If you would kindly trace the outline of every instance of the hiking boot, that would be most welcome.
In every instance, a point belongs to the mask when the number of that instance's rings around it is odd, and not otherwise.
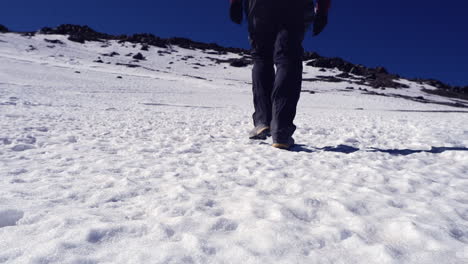
[[[268,139],[266,138],[270,136],[270,127],[265,125],[258,125],[260,126],[256,126],[253,130],[250,131],[249,135],[249,139],[262,140]]]
[[[293,138],[291,137],[285,142],[278,141],[280,142],[274,142],[271,146],[275,148],[287,150],[294,146],[295,142]]]

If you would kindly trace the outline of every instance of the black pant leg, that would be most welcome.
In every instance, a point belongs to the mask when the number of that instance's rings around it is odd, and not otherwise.
[[[269,126],[272,118],[272,104],[271,100],[275,77],[274,63],[273,59],[274,45],[276,35],[273,33],[257,32],[253,32],[250,34],[252,49],[252,56],[254,64],[252,72],[253,88],[253,98],[255,111],[253,115],[254,126],[264,125]]]
[[[271,133],[275,142],[287,142],[289,137],[291,137],[296,129],[296,127],[293,122],[296,115],[296,109],[300,97],[302,80],[302,72],[303,68],[302,61],[303,51],[302,42],[304,38],[304,26],[295,24],[283,26],[277,34],[275,45],[274,59],[277,69],[272,95],[272,110]]]

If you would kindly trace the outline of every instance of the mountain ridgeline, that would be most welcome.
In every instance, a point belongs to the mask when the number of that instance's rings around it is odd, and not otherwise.
[[[187,49],[194,49],[202,50],[213,55],[224,55],[230,53],[238,54],[241,58],[231,59],[220,59],[215,61],[218,63],[227,63],[234,67],[245,67],[252,64],[252,60],[250,55],[250,51],[243,48],[223,47],[215,43],[206,43],[194,41],[186,38],[172,37],[174,38],[161,38],[148,33],[129,35],[112,35],[98,32],[87,26],[65,24],[54,28],[45,27],[36,32],[16,32],[28,36],[34,36],[35,34],[56,35],[67,35],[69,40],[74,42],[83,43],[87,41],[93,41],[104,42],[110,40],[116,40],[120,42],[128,42],[142,45],[142,50],[148,50],[150,46],[162,48],[168,48],[175,46]],[[330,58],[321,56],[315,52],[305,52],[303,59],[306,65],[323,69],[337,69],[343,72],[335,77],[325,76],[319,76],[315,79],[306,79],[303,81],[320,81],[337,82],[350,79],[352,84],[365,85],[378,89],[395,88],[409,88],[406,84],[396,81],[403,77],[390,73],[383,67],[372,68],[346,61],[340,58]],[[419,79],[408,79],[422,85],[426,84],[438,88],[435,90],[425,90],[426,93],[434,94],[446,97],[468,100],[468,86],[462,87],[449,85],[438,80],[417,78]],[[11,32],[7,27],[0,25],[0,33],[4,33]]]

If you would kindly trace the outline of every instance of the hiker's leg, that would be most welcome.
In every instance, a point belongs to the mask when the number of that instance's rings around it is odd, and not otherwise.
[[[304,36],[304,26],[300,25],[287,25],[281,28],[277,34],[275,46],[274,59],[277,68],[272,97],[272,112],[271,133],[274,141],[279,143],[288,142],[288,140],[293,134],[296,128],[293,122],[296,115],[296,110],[300,95],[302,79],[302,72],[303,68],[302,63],[303,50],[302,43]]]

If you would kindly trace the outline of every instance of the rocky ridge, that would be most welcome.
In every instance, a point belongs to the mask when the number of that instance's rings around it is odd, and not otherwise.
[[[9,32],[8,28],[3,25],[0,24],[0,33],[4,33]]]
[[[116,40],[120,42],[128,42],[142,45],[142,50],[147,50],[151,46],[163,48],[169,48],[172,46],[177,46],[187,49],[197,49],[213,55],[222,55],[230,53],[238,54],[242,58],[236,59],[223,59],[211,58],[216,64],[227,63],[234,67],[244,67],[252,64],[252,59],[250,55],[250,51],[243,48],[223,47],[215,43],[206,43],[194,41],[189,39],[176,37],[172,38],[161,38],[149,33],[129,35],[112,35],[98,32],[87,26],[65,24],[54,28],[45,27],[36,32],[23,32],[22,34],[29,36],[36,34],[44,34],[48,35],[52,34],[67,35],[69,40],[80,43],[84,43],[87,41],[97,41],[104,42],[110,40]],[[330,58],[321,56],[315,52],[306,52],[303,58],[307,66],[315,67],[325,69],[337,69],[343,72],[335,77],[325,76],[319,76],[315,79],[307,79],[303,81],[320,81],[337,82],[345,80],[353,84],[362,85],[366,85],[377,89],[396,88],[408,88],[408,86],[398,81],[402,77],[398,75],[390,73],[383,67],[372,68],[346,61],[340,58]],[[449,97],[468,100],[468,86],[463,87],[453,86],[449,85],[438,80],[430,79],[409,79],[422,85],[426,84],[437,88],[437,90],[425,90],[425,92]],[[0,25],[0,33],[10,32],[7,27]],[[139,56],[134,59],[145,59]]]

